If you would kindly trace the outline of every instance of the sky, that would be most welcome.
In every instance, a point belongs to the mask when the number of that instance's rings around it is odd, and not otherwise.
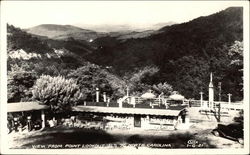
[[[23,1],[19,2],[17,1],[2,1],[2,8],[3,14],[7,22],[15,26],[22,28],[27,28],[43,24],[49,24],[74,25],[84,27],[103,25],[126,25],[140,28],[143,27],[153,25],[159,23],[173,22],[178,23],[186,22],[198,17],[212,14],[231,6],[237,6],[240,1],[204,1],[200,2],[190,1],[134,1],[83,1],[51,1],[53,2],[45,1]]]

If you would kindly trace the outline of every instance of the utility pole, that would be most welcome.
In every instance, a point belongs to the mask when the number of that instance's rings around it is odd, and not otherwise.
[[[219,93],[219,100],[221,103],[221,82],[218,83]]]

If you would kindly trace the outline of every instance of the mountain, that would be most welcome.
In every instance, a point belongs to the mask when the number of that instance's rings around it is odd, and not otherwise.
[[[234,45],[236,41],[242,42],[243,38],[243,8],[239,7],[232,7],[211,15],[197,18],[185,23],[170,25],[163,27],[158,30],[138,31],[131,31],[131,29],[115,32],[100,33],[67,25],[43,25],[23,31],[9,28],[8,45],[10,51],[16,51],[22,49],[27,53],[29,52],[39,54],[44,53],[45,57],[36,59],[36,63],[43,61],[39,65],[37,70],[41,70],[45,73],[53,71],[46,71],[45,67],[56,66],[59,71],[66,74],[69,70],[73,70],[82,65],[87,61],[103,67],[109,66],[113,73],[117,74],[121,77],[134,74],[134,72],[148,66],[156,67],[160,70],[152,78],[148,78],[143,81],[146,84],[151,85],[166,82],[187,98],[194,98],[199,99],[199,92],[204,91],[204,99],[206,99],[208,94],[208,87],[210,71],[214,74],[215,97],[218,99],[218,90],[217,88],[218,82],[222,82],[222,100],[227,100],[227,93],[233,94],[232,100],[242,100],[243,96],[242,87],[238,84],[242,83],[242,72],[238,72],[241,66],[232,66],[232,62],[233,58],[229,55],[230,48]],[[55,53],[55,61],[46,57],[46,52]],[[56,57],[58,53],[63,53],[61,58]],[[10,64],[14,62],[9,57]],[[94,34],[91,37],[86,34]],[[37,66],[34,62],[31,66]],[[44,69],[40,69],[41,65]]]
[[[150,30],[156,30],[165,26],[169,26],[177,23],[170,21],[172,22],[164,22],[155,24],[147,25],[136,25],[120,24],[105,24],[99,25],[83,24],[79,24],[76,26],[82,27],[99,32],[111,33],[112,32],[126,32],[130,31],[131,32],[135,31],[138,32]]]
[[[120,40],[126,40],[132,38],[142,38],[147,37],[156,32],[155,29],[157,29],[161,27],[173,24],[173,22],[169,22],[165,23],[160,23],[152,26],[141,28],[134,28],[128,25],[121,25],[115,26],[111,25],[93,26],[89,26],[89,27],[94,29],[98,31],[89,30],[70,25],[66,25],[44,24],[40,25],[27,29],[24,30],[36,37],[43,39],[63,40],[67,40],[72,39],[86,41],[91,42],[96,39],[102,37],[108,37],[106,36],[116,37]],[[101,30],[106,32],[97,32],[100,31],[101,31]]]
[[[75,26],[69,25],[63,25],[47,24],[43,24],[27,29],[25,29],[25,31],[31,34],[42,36],[45,36],[51,39],[62,40],[68,39],[69,38],[73,38],[77,40],[84,40],[86,41],[93,40],[101,36],[104,36],[104,33],[98,33],[94,31],[83,29]]]
[[[34,74],[42,75],[43,74],[56,75],[60,74],[61,75],[66,75],[71,69],[75,69],[85,64],[86,60],[83,58],[84,54],[91,52],[91,50],[85,42],[72,39],[67,40],[69,41],[59,40],[51,40],[46,37],[42,37],[31,34],[24,31],[11,25],[7,25],[7,41],[8,63],[8,70],[11,70],[11,66],[16,65],[23,67],[30,71],[34,72]]]
[[[166,61],[172,60],[176,60],[184,56],[192,55],[193,56],[202,56],[206,55],[210,56],[216,54],[216,52],[208,48],[221,47],[224,45],[231,45],[236,40],[242,40],[243,38],[242,34],[243,30],[242,12],[242,8],[230,8],[210,16],[198,18],[186,23],[178,24],[164,27],[159,30],[152,33],[152,35],[141,37],[126,37],[131,34],[134,35],[141,34],[138,32],[133,32],[116,36],[107,36],[98,38],[93,42],[100,47],[93,55],[97,54],[98,56],[96,63],[102,64],[102,60],[107,61],[106,56],[114,55],[108,62],[120,69],[128,69],[138,61],[144,63],[150,62],[159,66],[165,65]],[[124,42],[118,41],[118,40],[124,38],[129,38]],[[129,61],[124,57],[133,57]],[[207,54],[203,54],[205,50]]]
[[[199,92],[202,91],[207,92],[207,85],[209,81],[209,72],[214,72],[216,85],[219,81],[223,81],[224,86],[223,90],[229,92],[234,92],[235,98],[240,100],[242,97],[242,93],[237,85],[238,81],[232,80],[241,78],[239,73],[235,71],[234,78],[230,77],[228,73],[230,72],[230,61],[228,57],[228,49],[233,45],[235,41],[243,41],[243,8],[239,7],[233,7],[205,17],[200,17],[188,22],[164,27],[148,36],[135,38],[131,37],[123,41],[116,37],[109,36],[97,38],[93,43],[98,49],[90,55],[88,57],[89,60],[99,65],[108,66],[112,66],[117,73],[121,75],[143,66],[154,65],[158,66],[160,70],[158,74],[150,83],[167,82],[171,84],[174,88],[176,90],[188,97],[194,97],[199,98]],[[225,94],[223,99],[227,100]],[[233,89],[237,86],[237,91]]]

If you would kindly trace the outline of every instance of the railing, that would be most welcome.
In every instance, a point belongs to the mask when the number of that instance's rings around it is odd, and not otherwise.
[[[220,107],[222,109],[229,109],[233,110],[232,109],[236,110],[243,109],[242,103],[230,103],[222,101],[214,101],[213,106],[213,108],[218,108]],[[190,107],[209,107],[209,105],[208,101],[203,101],[202,104],[200,100],[189,100],[188,102]]]
[[[122,108],[138,108],[155,109],[166,109],[166,106],[162,104],[158,104],[151,102],[147,102],[143,101],[145,102],[138,103],[134,105],[132,104],[126,103],[128,102],[123,102],[122,104]],[[91,106],[108,107],[119,107],[119,103],[115,102],[85,102],[82,104],[80,104],[78,105]]]
[[[156,98],[148,99],[140,97],[136,97],[128,96],[127,98],[123,100],[123,103],[135,104],[139,104],[145,101],[149,101],[148,100],[156,104],[165,104],[166,100],[165,98]]]
[[[119,104],[116,102],[85,102],[82,104],[79,105],[89,106],[93,106],[108,107],[119,107]]]
[[[189,106],[192,107],[201,107],[201,103],[200,100],[189,100],[188,103],[189,101]],[[206,103],[204,100],[203,103]]]

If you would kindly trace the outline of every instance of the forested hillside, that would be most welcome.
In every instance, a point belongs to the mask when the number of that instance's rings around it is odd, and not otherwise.
[[[218,100],[218,82],[222,82],[222,100],[227,100],[227,94],[231,92],[233,101],[243,99],[242,83],[243,53],[243,19],[242,8],[230,8],[206,17],[201,17],[185,23],[164,27],[157,31],[153,31],[122,33],[111,33],[97,36],[90,41],[85,38],[73,37],[65,33],[66,38],[59,39],[54,36],[49,37],[43,37],[28,33],[8,24],[8,66],[9,76],[14,77],[20,81],[23,76],[34,81],[43,74],[53,76],[62,76],[75,79],[80,86],[81,91],[86,93],[85,98],[91,100],[96,87],[100,87],[103,91],[105,90],[111,98],[116,99],[125,94],[125,90],[127,86],[131,87],[130,91],[136,94],[140,94],[150,89],[157,93],[166,90],[166,94],[176,91],[182,94],[187,98],[192,98],[199,99],[199,92],[204,91],[206,100],[208,93],[209,74],[213,71],[216,100]],[[32,86],[27,86],[24,82],[26,93],[15,92],[16,88],[8,91],[12,94],[10,101],[17,101],[30,95]],[[15,81],[8,80],[8,87]],[[24,71],[19,74],[15,74],[17,70]],[[73,28],[68,25],[67,28]],[[20,78],[16,75],[22,75]],[[72,27],[78,31],[79,29]]]
[[[160,71],[158,72],[150,83],[154,83],[166,81],[172,85],[177,90],[186,96],[192,98],[199,98],[199,91],[204,91],[206,95],[209,78],[209,72],[214,72],[214,77],[215,87],[220,80],[222,84],[223,99],[226,100],[226,94],[230,92],[230,93],[234,94],[234,99],[238,100],[242,99],[242,92],[238,91],[241,89],[238,85],[242,79],[241,80],[242,73],[238,72],[238,68],[230,65],[232,59],[228,54],[230,47],[235,44],[235,41],[242,41],[243,37],[243,19],[242,8],[229,8],[225,10],[206,17],[200,17],[189,22],[165,27],[161,29],[157,33],[145,38],[129,39],[124,42],[118,41],[114,38],[111,37],[99,38],[94,41],[100,48],[96,52],[91,55],[91,61],[101,65],[113,66],[116,72],[122,75],[123,74],[129,72],[135,68],[153,64],[159,67]]]

